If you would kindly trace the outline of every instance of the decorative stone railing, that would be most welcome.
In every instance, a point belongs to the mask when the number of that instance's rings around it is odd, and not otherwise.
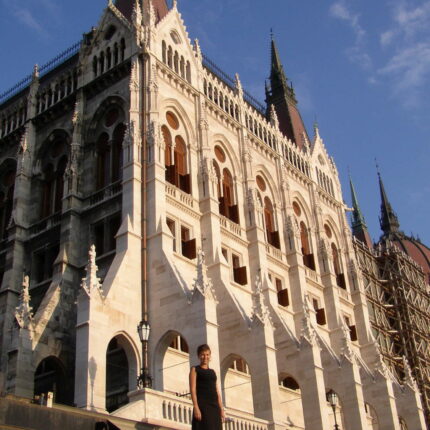
[[[33,236],[43,232],[44,231],[49,229],[61,223],[61,212],[57,212],[57,213],[43,219],[31,226],[30,230],[30,234]]]
[[[171,184],[166,182],[165,186],[165,190],[166,194],[176,200],[178,200],[186,206],[193,208],[194,204],[193,197],[189,194],[185,193],[175,186]]]
[[[90,196],[90,205],[92,206],[110,198],[118,194],[122,191],[122,181],[118,181],[94,193]]]
[[[266,253],[274,258],[282,261],[282,251],[273,246],[269,244],[267,244],[266,247]]]
[[[236,223],[230,220],[226,217],[222,215],[220,215],[220,223],[221,227],[229,231],[237,236],[241,237],[241,227]]]
[[[320,283],[319,277],[317,273],[313,270],[309,269],[310,268],[305,267],[305,271],[306,277],[315,282]]]
[[[172,394],[149,389],[143,389],[129,393],[130,403],[114,412],[113,415],[118,416],[122,416],[171,429],[186,430],[190,429],[191,425],[193,409],[191,400],[186,396],[180,397]],[[268,421],[256,418],[252,414],[232,409],[226,408],[226,422],[224,428],[230,430],[268,430],[269,426]]]

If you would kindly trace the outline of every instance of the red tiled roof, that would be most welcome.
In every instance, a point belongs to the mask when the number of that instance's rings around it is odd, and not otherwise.
[[[427,281],[430,285],[430,249],[426,246],[420,242],[412,238],[406,236],[402,236],[396,235],[393,239],[393,243],[400,249],[408,255],[422,267],[424,271],[427,275]]]
[[[130,20],[132,13],[134,4],[134,0],[116,0],[115,5],[128,20]],[[157,18],[157,22],[161,20],[168,12],[168,8],[166,0],[152,0],[155,11]]]

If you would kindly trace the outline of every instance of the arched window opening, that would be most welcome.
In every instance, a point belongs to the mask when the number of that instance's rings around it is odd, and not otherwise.
[[[13,204],[13,199],[15,179],[15,170],[8,170],[1,176],[0,185],[0,239],[4,238],[5,236],[12,212]]]
[[[54,402],[57,403],[72,405],[73,393],[61,362],[56,357],[48,357],[41,361],[36,370],[34,378],[34,396],[46,396],[47,392],[52,392],[54,396]]]
[[[161,127],[165,145],[165,164],[166,170],[165,177],[166,181],[172,184],[189,194],[191,193],[191,177],[188,172],[187,151],[186,143],[181,135],[176,133],[181,133],[179,120],[177,118],[172,112],[167,112],[166,116],[167,124]],[[172,147],[172,135],[174,135],[174,150]]]
[[[129,381],[129,365],[126,353],[122,346],[118,342],[116,338],[115,338],[110,341],[107,349],[106,358],[106,409],[109,413],[128,403]]]
[[[118,45],[116,42],[114,45],[113,57],[114,59],[114,65],[116,65],[118,64],[119,56],[119,52]]]
[[[291,390],[298,391],[300,390],[300,387],[296,380],[290,376],[288,376],[281,379],[280,384],[282,386]]]
[[[120,44],[121,42],[121,62],[124,61],[125,56],[125,52],[126,46],[124,38],[122,38]]]
[[[103,74],[104,72],[105,63],[105,59],[104,52],[101,52],[99,61],[100,65],[100,74]]]
[[[225,405],[230,408],[241,410],[250,413],[254,413],[254,409],[252,380],[252,376],[248,364],[244,358],[239,356],[233,356],[226,364],[228,366],[225,371],[224,381]]]
[[[315,270],[315,263],[314,256],[311,252],[308,233],[308,229],[303,221],[301,221],[300,224],[301,251],[302,252],[304,265],[312,270]]]
[[[264,217],[265,221],[266,233],[268,243],[277,248],[280,249],[280,242],[279,233],[276,229],[275,225],[274,212],[272,203],[267,196],[264,199]]]
[[[97,153],[97,170],[96,174],[97,184],[97,189],[101,189],[107,186],[109,182],[110,174],[110,154],[109,137],[107,133],[102,133],[98,138],[96,147]]]
[[[224,168],[222,176],[222,180],[221,187],[222,194],[219,198],[219,210],[221,215],[225,216],[235,223],[239,224],[239,218],[238,205],[234,203],[234,187],[232,175],[228,169]]]
[[[346,289],[345,277],[343,273],[342,268],[339,252],[335,244],[333,243],[332,242],[331,247],[332,255],[334,271],[336,276],[336,282],[338,286],[344,289]]]
[[[54,213],[61,211],[62,207],[62,201],[64,189],[64,175],[67,164],[67,157],[63,156],[59,162],[57,168],[55,180],[55,186],[54,209]]]
[[[111,50],[108,46],[106,53],[107,70],[109,70],[112,66],[112,57]]]
[[[167,56],[167,63],[170,68],[172,68],[173,60],[173,51],[171,47],[171,46],[168,47]]]
[[[170,343],[169,347],[176,350],[189,354],[189,349],[188,345],[186,341],[182,336],[178,335],[174,337]]]
[[[177,51],[175,51],[174,56],[174,71],[177,73],[179,73],[179,56]]]
[[[188,60],[186,63],[186,79],[190,84],[191,82],[191,68],[190,63]]]
[[[126,127],[123,123],[118,124],[113,133],[112,150],[112,183],[122,179],[123,155],[122,147],[126,129]]]
[[[52,194],[53,194],[55,178],[54,177],[53,166],[49,163],[43,170],[43,188],[42,197],[41,218],[48,217],[52,212]]]
[[[166,65],[167,59],[166,44],[164,40],[162,42],[162,59],[163,63],[165,63]]]

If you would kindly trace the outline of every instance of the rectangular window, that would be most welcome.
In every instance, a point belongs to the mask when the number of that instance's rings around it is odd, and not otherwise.
[[[111,251],[116,249],[116,240],[115,236],[119,230],[121,222],[121,218],[119,214],[111,218],[110,219],[108,223],[109,227],[109,234],[108,238],[107,251]]]
[[[247,283],[247,274],[246,267],[244,266],[240,266],[240,257],[232,253],[233,278],[235,282],[241,285],[246,285]]]
[[[93,230],[94,239],[94,243],[96,250],[96,255],[99,256],[104,254],[105,252],[104,240],[105,238],[105,228],[104,223],[103,221],[94,225]]]
[[[228,257],[228,253],[227,249],[223,248],[221,249],[222,253],[222,254],[227,262],[229,261]]]
[[[190,231],[187,227],[183,226],[181,226],[181,247],[182,255],[189,259],[193,259],[196,258],[196,240],[194,239],[190,239]]]

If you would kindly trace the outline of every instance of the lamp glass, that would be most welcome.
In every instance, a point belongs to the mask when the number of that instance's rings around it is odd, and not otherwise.
[[[331,406],[334,407],[336,406],[338,402],[338,398],[336,393],[334,391],[330,390],[327,394],[327,398]]]
[[[148,321],[145,320],[140,322],[137,328],[140,340],[142,341],[140,342],[148,341],[150,333],[150,326],[148,322]]]

